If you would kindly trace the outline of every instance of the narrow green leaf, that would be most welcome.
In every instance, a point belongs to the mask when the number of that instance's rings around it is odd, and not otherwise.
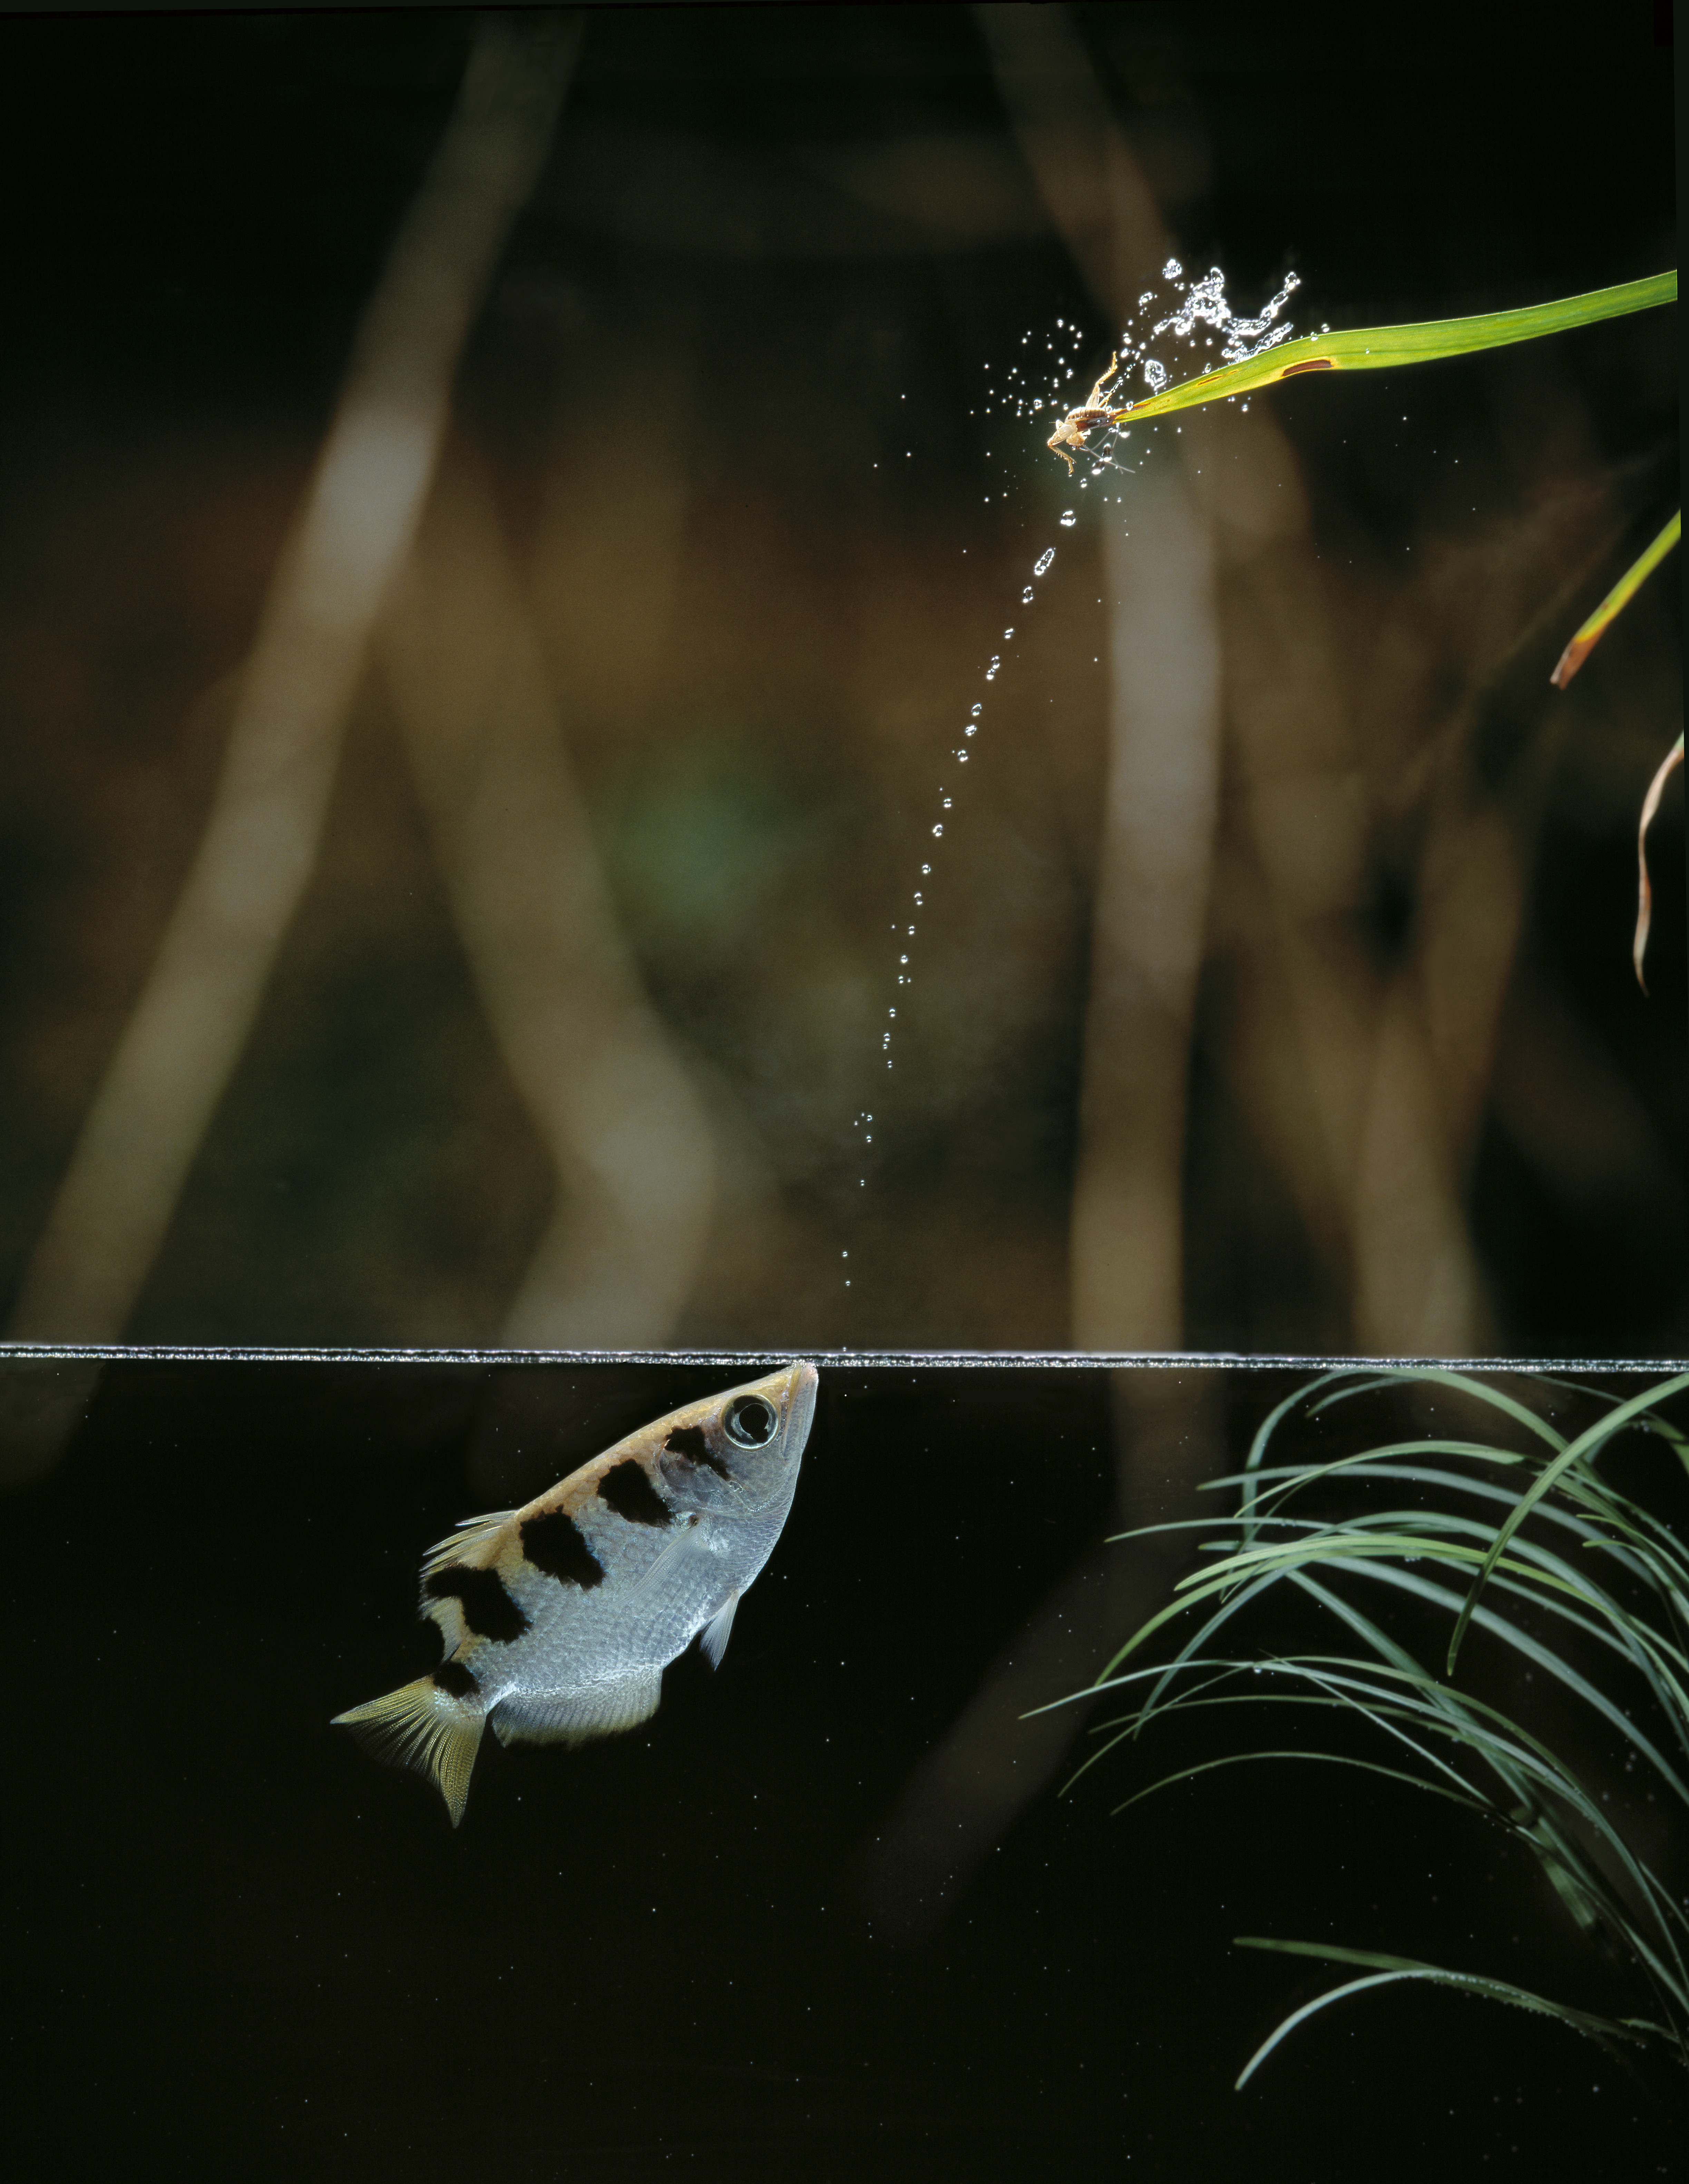
[[[1477,1574],[1451,1635],[1446,1671],[1452,1676],[1464,1636],[1482,1590],[1519,1528],[1542,1497],[1553,1488],[1564,1473],[1605,1441],[1630,1420],[1689,1385],[1689,1372],[1658,1384],[1615,1407],[1569,1444],[1538,1476],[1501,1527]]]
[[[1562,690],[1566,688],[1606,630],[1663,557],[1680,542],[1681,522],[1680,510],[1619,580],[1567,644],[1549,680]]]
[[[1146,420],[1255,390],[1291,376],[1334,370],[1374,370],[1430,361],[1538,337],[1676,300],[1677,279],[1675,269],[1658,276],[1536,306],[1463,318],[1311,336],[1285,343],[1236,365],[1221,367],[1106,415],[1111,423]]]
[[[1378,1967],[1372,1976],[1352,1981],[1314,1999],[1288,2016],[1255,2053],[1235,2083],[1240,2091],[1271,2052],[1299,2025],[1329,2004],[1352,1994],[1398,1981],[1419,1981],[1474,1994],[1555,2019],[1569,2028],[1603,2044],[1615,2039],[1636,2046],[1645,2045],[1637,2028],[1646,2021],[1612,2020],[1572,2008],[1505,1981],[1372,1952],[1257,1936],[1236,1936],[1233,1946],[1308,1957],[1324,1961]]]

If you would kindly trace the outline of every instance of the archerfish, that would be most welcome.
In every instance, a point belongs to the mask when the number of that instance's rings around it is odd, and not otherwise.
[[[432,1776],[456,1826],[460,1820],[482,1731],[489,1720],[501,1742],[576,1743],[628,1728],[649,1718],[659,1706],[662,1671],[698,1634],[712,1665],[720,1665],[740,1598],[768,1561],[789,1514],[817,1397],[817,1367],[802,1361],[764,1379],[682,1407],[623,1440],[521,1508],[471,1518],[430,1552],[422,1566],[421,1612],[442,1631],[445,1658],[430,1674],[333,1719],[355,1730],[380,1758]]]

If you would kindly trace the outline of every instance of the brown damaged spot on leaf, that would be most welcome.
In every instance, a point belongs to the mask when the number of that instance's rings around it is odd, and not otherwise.
[[[1550,678],[1552,685],[1564,690],[1594,647],[1603,630],[1598,630],[1591,635],[1575,637],[1564,649]]]

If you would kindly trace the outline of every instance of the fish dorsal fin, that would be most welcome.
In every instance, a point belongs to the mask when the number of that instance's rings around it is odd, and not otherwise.
[[[603,1682],[564,1693],[513,1694],[501,1701],[490,1715],[496,1735],[504,1745],[518,1742],[577,1744],[625,1730],[649,1718],[656,1710],[661,1699],[661,1667],[641,1668],[619,1680]]]
[[[365,1746],[387,1763],[409,1766],[432,1779],[444,1799],[454,1828],[460,1823],[486,1717],[479,1710],[450,1696],[429,1675],[333,1718],[334,1724],[349,1726]]]
[[[460,1529],[430,1549],[423,1562],[421,1574],[424,1580],[445,1566],[462,1561],[472,1548],[482,1544],[516,1513],[513,1509],[489,1513],[460,1521]]]
[[[712,1668],[718,1668],[728,1641],[735,1612],[742,1594],[736,1590],[729,1595],[724,1605],[702,1630],[700,1639],[700,1650],[710,1658]]]

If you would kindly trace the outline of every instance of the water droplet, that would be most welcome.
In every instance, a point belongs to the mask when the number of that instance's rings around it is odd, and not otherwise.
[[[1053,547],[1045,550],[1034,566],[1034,577],[1042,577],[1048,570],[1053,562],[1055,556],[1055,550]]]
[[[916,891],[913,896],[913,900],[917,905],[920,906],[923,903],[923,898],[921,891]]]
[[[929,863],[923,863],[919,869],[923,876],[929,875],[932,869]]]
[[[941,807],[947,810],[951,808],[952,799],[947,795],[941,798]]]
[[[1023,604],[1031,603],[1034,597],[1034,589],[1029,586],[1023,589],[1022,600]],[[1006,632],[1006,635],[1012,633]]]
[[[900,956],[899,960],[901,964],[906,965],[909,961],[908,955],[905,954]]]
[[[910,937],[913,937],[917,929],[914,925],[911,924],[907,928],[907,933]]]
[[[1012,626],[1005,629],[1003,635],[1005,640],[1012,639],[1016,632]],[[1031,596],[1029,590],[1023,597],[1028,598]]]
[[[959,763],[966,764],[968,760],[968,754],[964,750],[959,750],[955,755]]]
[[[967,738],[973,738],[978,732],[976,725],[970,723],[964,728],[964,733]]]
[[[1175,259],[1170,257],[1163,266],[1163,277],[1169,280],[1179,278],[1183,272],[1182,264]]]
[[[1155,359],[1146,358],[1143,365],[1144,376],[1154,393],[1158,393],[1167,386],[1168,375],[1166,367]]]
[[[1070,510],[1062,513],[1059,520],[1062,527],[1073,527],[1077,520],[1075,511]]]
[[[895,1006],[890,1006],[888,1011],[889,1017],[895,1018],[896,1012]]]
[[[932,829],[933,835],[936,838],[942,837],[944,830],[942,824],[937,824]]]
[[[981,715],[983,709],[981,704],[976,703],[971,709],[971,716],[976,719]]]

